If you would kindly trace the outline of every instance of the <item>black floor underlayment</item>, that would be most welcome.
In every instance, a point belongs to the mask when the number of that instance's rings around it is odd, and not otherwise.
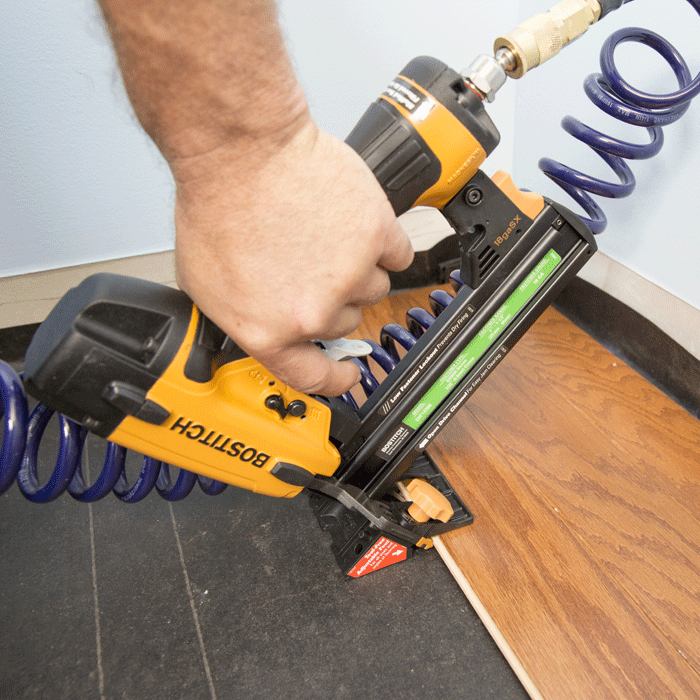
[[[103,699],[318,699],[365,698],[520,699],[528,697],[438,556],[433,551],[357,580],[347,580],[340,572],[304,496],[291,500],[271,499],[233,488],[214,498],[196,490],[186,500],[171,506],[154,493],[139,505],[124,505],[111,496],[89,507],[65,495],[49,505],[31,505],[13,488],[0,499],[0,699]]]
[[[47,506],[28,503],[15,485],[0,500],[0,700],[39,699],[255,700],[412,699],[525,700],[527,694],[434,550],[354,581],[342,575],[304,495],[288,500],[265,497],[231,487],[217,497],[206,496],[197,488],[186,500],[170,505],[154,492],[139,504],[125,505],[112,496],[92,505],[78,503],[66,494]],[[57,448],[56,427],[50,425],[40,459],[40,477],[46,480]],[[94,472],[102,460],[101,440],[90,438],[88,452]],[[137,472],[140,463],[134,458],[129,474]]]

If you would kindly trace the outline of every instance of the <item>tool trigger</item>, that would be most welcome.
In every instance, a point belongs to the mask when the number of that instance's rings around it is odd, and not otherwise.
[[[340,361],[355,358],[365,357],[371,354],[372,348],[369,343],[359,340],[355,340],[344,338],[339,338],[332,340],[317,340],[313,341],[321,350],[326,356],[333,360]]]

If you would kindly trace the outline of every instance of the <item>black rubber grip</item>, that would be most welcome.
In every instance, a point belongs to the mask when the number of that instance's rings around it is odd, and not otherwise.
[[[346,141],[365,161],[383,188],[397,216],[408,210],[422,194],[438,181],[441,173],[441,164],[414,127],[392,106],[384,100],[379,100],[370,106],[348,137]]]
[[[378,179],[398,216],[411,208],[422,195],[440,180],[442,169],[440,158],[425,141],[415,126],[389,100],[379,98],[366,112],[345,141],[360,154]],[[500,138],[497,129],[486,113],[481,100],[470,90],[466,88],[463,78],[440,61],[426,56],[413,59],[389,86],[385,94],[393,101],[402,89],[401,84],[414,94],[402,105],[410,112],[425,105],[420,93],[428,95],[451,113],[478,142],[488,155],[495,148]],[[419,88],[415,92],[411,84]]]

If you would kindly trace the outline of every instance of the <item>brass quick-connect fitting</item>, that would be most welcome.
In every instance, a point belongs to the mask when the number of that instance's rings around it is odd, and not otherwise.
[[[494,44],[494,53],[507,48],[515,58],[515,67],[508,70],[508,76],[519,79],[529,70],[536,67],[557,54],[566,45],[581,35],[600,18],[602,10],[599,0],[564,0],[546,12],[530,18],[505,35],[497,38]]]

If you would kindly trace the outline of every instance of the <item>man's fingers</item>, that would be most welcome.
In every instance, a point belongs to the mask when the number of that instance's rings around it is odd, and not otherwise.
[[[290,347],[279,352],[267,362],[262,361],[265,366],[276,378],[300,392],[308,394],[318,394],[328,396],[340,396],[360,381],[360,370],[353,362],[347,361],[338,362],[331,360],[315,345],[309,343]]]
[[[311,328],[307,328],[308,333],[305,337],[314,339],[325,340],[331,340],[348,335],[356,330],[362,321],[362,311],[360,306],[351,303],[344,306],[331,318],[326,320],[323,324],[319,322],[314,323],[313,331]]]
[[[390,291],[391,285],[388,274],[385,269],[375,266],[363,283],[361,287],[355,290],[350,301],[353,304],[361,306],[371,306],[377,303],[386,297]]]
[[[387,233],[384,251],[378,262],[378,264],[388,270],[398,272],[407,269],[413,260],[414,252],[409,238],[397,221],[393,221]]]

